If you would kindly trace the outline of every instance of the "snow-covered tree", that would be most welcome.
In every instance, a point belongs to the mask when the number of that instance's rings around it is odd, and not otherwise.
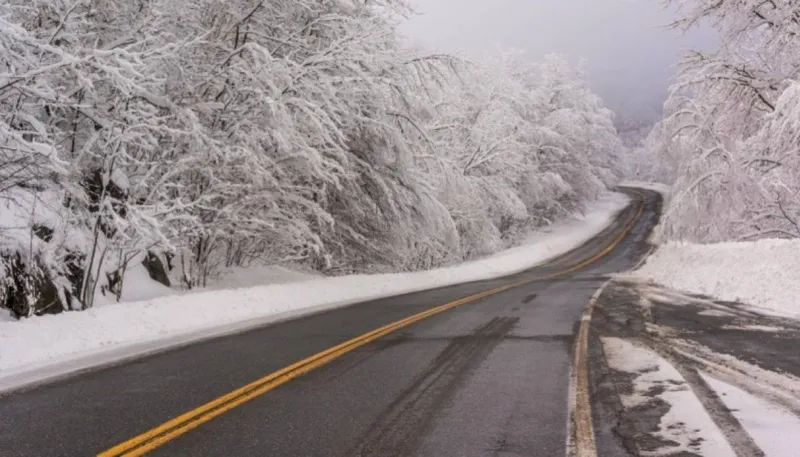
[[[589,89],[580,72],[575,71],[561,58],[552,55],[543,65],[525,64],[516,52],[469,66],[437,99],[436,109],[440,113],[428,127],[440,153],[434,158],[424,154],[418,161],[441,179],[433,179],[441,200],[450,211],[462,238],[462,255],[476,255],[496,250],[523,228],[546,224],[573,211],[616,178],[608,170],[616,167],[615,156],[621,148],[613,126],[611,113],[603,108],[599,100]]]
[[[201,287],[221,268],[253,262],[301,264],[331,274],[428,268],[496,251],[528,226],[546,224],[577,209],[613,181],[619,145],[610,114],[589,89],[584,76],[556,56],[536,67],[513,55],[476,63],[401,46],[396,30],[398,18],[409,10],[402,1],[365,2],[356,0],[9,0],[0,7],[0,230],[1,277],[6,284],[0,303],[18,315],[92,307],[100,297],[119,300],[124,294],[126,272],[144,262],[153,276],[188,288]]]
[[[689,27],[701,21],[712,22],[717,28],[725,45],[713,53],[693,52],[681,62],[680,73],[666,106],[666,118],[653,132],[640,159],[660,167],[652,176],[676,183],[664,226],[666,234],[671,237],[709,242],[775,236],[798,236],[797,217],[800,210],[795,197],[800,188],[800,169],[796,164],[797,149],[793,142],[796,137],[796,82],[800,68],[800,47],[797,42],[799,8],[790,2],[685,0],[679,3],[685,16],[675,25]]]

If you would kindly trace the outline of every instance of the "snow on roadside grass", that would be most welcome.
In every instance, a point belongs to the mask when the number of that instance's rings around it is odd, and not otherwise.
[[[293,270],[277,265],[256,265],[245,267],[230,267],[225,269],[220,276],[209,280],[209,284],[204,290],[212,290],[231,289],[253,287],[264,285],[284,284],[324,278],[322,274]]]
[[[753,242],[723,243],[706,245],[682,243],[670,243],[661,246],[633,276],[653,281],[667,287],[691,293],[698,293],[729,301],[734,301],[800,317],[800,240],[761,240]]]
[[[446,268],[410,273],[332,277],[230,290],[217,290],[191,294],[178,294],[145,301],[105,305],[85,311],[38,317],[12,322],[0,321],[0,391],[33,381],[37,377],[50,377],[174,345],[262,325],[275,320],[379,298],[461,283],[500,277],[522,271],[568,251],[586,242],[602,231],[630,201],[622,194],[608,193],[588,208],[584,215],[548,228],[546,232],[529,238],[524,245],[481,259]]]
[[[756,397],[738,388],[701,373],[704,379],[719,396],[722,401],[744,428],[759,447],[763,450],[767,457],[796,457],[800,448],[800,418],[774,404]]]
[[[678,371],[653,351],[635,345],[625,339],[608,337],[601,340],[609,365],[613,369],[635,375],[633,382],[633,393],[621,395],[622,404],[626,411],[645,405],[654,398],[660,399],[669,405],[669,410],[661,418],[658,432],[654,435],[664,441],[664,446],[646,454],[654,456],[665,456],[677,454],[683,451],[709,457],[735,457],[735,453],[730,445]]]
[[[216,277],[210,278],[206,287],[189,290],[182,290],[177,287],[171,288],[151,279],[143,265],[135,262],[127,269],[124,279],[125,284],[120,302],[128,302],[149,301],[171,295],[194,294],[217,290],[232,289],[298,282],[325,277],[322,274],[293,270],[277,265],[254,265],[246,267],[227,267]],[[95,300],[94,307],[99,307],[118,304],[114,296],[110,294],[105,295],[98,291]],[[14,319],[9,316],[9,321]]]

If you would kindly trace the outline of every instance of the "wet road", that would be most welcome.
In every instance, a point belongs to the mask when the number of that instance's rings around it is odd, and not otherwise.
[[[630,269],[650,249],[645,241],[657,219],[661,197],[652,191],[627,189],[635,201],[619,214],[613,225],[589,243],[541,267],[502,279],[460,285],[368,302],[185,347],[0,397],[0,456],[70,457],[96,455],[260,378],[345,341],[404,318],[480,292],[512,284],[519,285],[437,314],[342,354],[322,366],[244,402],[207,421],[185,418],[172,423],[187,430],[173,437],[160,431],[106,455],[203,456],[503,456],[565,456],[570,360],[575,331],[588,300],[610,273]]]

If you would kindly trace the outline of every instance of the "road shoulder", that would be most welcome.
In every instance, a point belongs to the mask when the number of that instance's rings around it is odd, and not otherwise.
[[[795,370],[800,370],[796,348],[800,340],[800,323],[778,317],[759,315],[740,305],[688,296],[646,284],[616,279],[597,300],[592,329],[594,346],[589,364],[592,382],[592,405],[595,412],[595,423],[609,424],[598,428],[597,440],[601,455],[673,455],[676,451],[686,456],[728,455],[724,445],[714,444],[720,432],[737,457],[749,457],[765,455],[747,429],[705,378],[711,376],[742,389],[788,414],[797,415],[800,411],[800,381]],[[681,430],[700,416],[684,406],[690,403],[700,404],[712,423]],[[635,366],[636,360],[649,359],[653,362],[646,367]],[[671,372],[671,376],[652,379],[659,372]],[[718,446],[712,450],[703,447],[712,445]]]

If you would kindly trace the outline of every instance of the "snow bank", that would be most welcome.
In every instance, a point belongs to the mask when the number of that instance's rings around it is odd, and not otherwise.
[[[233,289],[268,285],[293,283],[315,279],[321,279],[325,277],[318,273],[313,273],[294,270],[276,265],[256,265],[258,266],[238,267],[231,267],[224,270],[220,276],[209,281],[208,290]]]
[[[124,278],[124,285],[120,302],[129,302],[149,300],[180,293],[179,290],[173,289],[151,279],[144,266],[139,262],[134,261],[126,270]],[[113,294],[104,295],[98,288],[95,297],[94,306],[104,306],[117,303]]]
[[[671,243],[661,246],[634,275],[682,291],[712,296],[722,300],[735,301],[791,315],[800,317],[800,240],[762,240],[754,242],[725,243],[706,245]]]
[[[126,270],[124,281],[125,285],[120,302],[151,301],[155,299],[171,295],[194,294],[217,290],[232,289],[278,284],[295,283],[312,279],[319,279],[324,276],[320,274],[294,270],[277,265],[256,265],[245,267],[227,267],[217,276],[210,279],[206,287],[189,290],[183,290],[177,287],[171,288],[151,279],[144,266],[139,262],[132,262],[131,266]],[[99,289],[95,296],[94,308],[119,304],[113,294],[104,295]]]
[[[218,290],[199,293],[170,295],[146,301],[111,304],[84,311],[32,318],[12,322],[0,320],[0,391],[40,380],[181,344],[239,331],[283,319],[378,298],[456,284],[505,276],[527,269],[579,246],[601,232],[630,201],[622,194],[608,193],[588,208],[584,215],[550,227],[544,232],[532,236],[521,246],[478,260],[451,267],[412,273],[343,276],[313,279],[303,276],[304,281],[230,290]]]

